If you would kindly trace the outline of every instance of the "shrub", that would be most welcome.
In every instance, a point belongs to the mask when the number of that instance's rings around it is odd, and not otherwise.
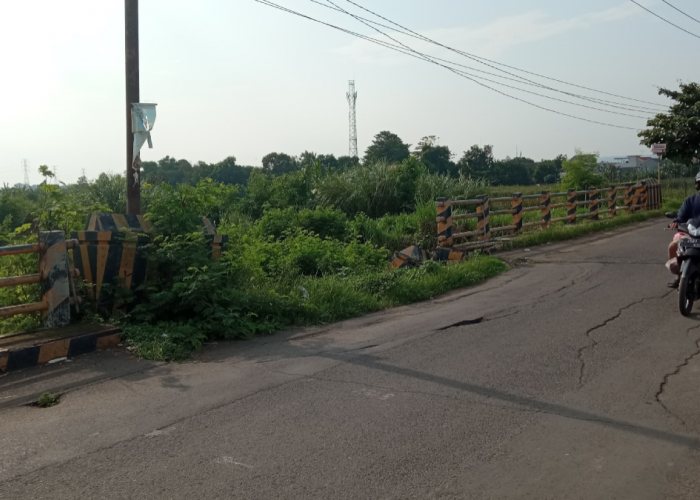
[[[286,231],[297,229],[304,230],[315,234],[322,238],[330,238],[345,241],[351,236],[348,218],[345,214],[330,207],[318,207],[314,210],[308,209],[298,210],[294,208],[280,209],[267,209],[257,225],[263,236],[271,236],[277,239],[281,238]]]

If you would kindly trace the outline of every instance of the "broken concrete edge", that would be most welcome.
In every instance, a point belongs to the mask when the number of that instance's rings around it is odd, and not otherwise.
[[[0,349],[0,373],[27,368],[49,363],[54,360],[64,358],[68,359],[80,355],[115,347],[121,342],[121,328],[115,327],[110,329],[84,335],[61,339],[54,339],[37,345],[6,349]]]

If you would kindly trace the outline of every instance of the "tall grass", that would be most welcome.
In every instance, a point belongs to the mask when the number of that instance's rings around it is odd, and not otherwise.
[[[461,176],[456,179],[447,175],[442,175],[435,174],[422,176],[417,183],[415,196],[417,204],[433,204],[437,198],[445,197],[453,200],[462,199],[472,199],[479,195],[486,194],[491,191],[487,182],[482,179],[472,179],[471,177]]]
[[[317,200],[320,205],[333,206],[351,216],[362,213],[373,219],[388,214],[397,214],[409,208],[412,202],[412,179],[408,178],[401,166],[394,166],[379,161],[362,165],[318,180],[316,187],[317,191]]]

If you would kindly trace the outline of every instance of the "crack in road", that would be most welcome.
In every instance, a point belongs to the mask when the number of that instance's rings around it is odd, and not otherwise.
[[[584,355],[586,351],[594,349],[601,343],[593,337],[592,333],[607,326],[608,325],[621,317],[624,311],[625,311],[648,300],[659,300],[665,298],[673,292],[672,290],[659,297],[648,297],[638,300],[619,309],[616,314],[607,319],[603,322],[587,330],[585,334],[590,341],[589,345],[584,346],[579,349],[577,357],[580,364],[578,383],[579,387],[583,387],[583,380],[585,376],[586,367],[586,363]]]
[[[691,360],[700,354],[700,338],[695,340],[696,350],[687,357],[685,359],[682,363],[676,366],[675,370],[669,373],[665,374],[659,386],[659,390],[655,393],[655,399],[659,404],[667,413],[675,418],[685,426],[686,424],[685,420],[670,410],[661,399],[665,389],[671,377],[679,374],[684,367],[688,366]],[[687,336],[691,331],[700,328],[700,326],[690,327],[686,332]]]

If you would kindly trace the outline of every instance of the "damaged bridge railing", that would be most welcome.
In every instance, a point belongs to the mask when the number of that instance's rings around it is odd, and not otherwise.
[[[598,220],[603,214],[613,218],[620,212],[634,213],[641,210],[660,209],[662,204],[661,186],[653,178],[636,184],[627,184],[621,187],[613,186],[601,189],[593,188],[587,190],[559,192],[543,191],[539,194],[526,195],[515,193],[509,197],[490,198],[484,195],[468,200],[451,200],[447,198],[440,198],[436,200],[439,248],[461,251],[492,248],[496,243],[493,234],[504,234],[515,235],[527,228],[536,227],[547,228],[556,223],[573,224],[580,219]],[[497,218],[498,222],[506,224],[496,227],[492,226],[492,218]],[[465,221],[476,218],[476,228]],[[530,212],[539,213],[536,217],[523,217]],[[553,217],[555,210],[561,216],[566,209],[565,216]],[[581,213],[580,207],[588,208],[588,211]],[[511,216],[506,218],[496,216]]]
[[[12,286],[41,284],[42,300],[38,302],[0,307],[0,318],[10,317],[15,315],[42,312],[43,318],[43,323],[46,328],[55,328],[65,326],[70,323],[70,306],[79,303],[80,299],[77,297],[73,280],[79,276],[79,272],[70,268],[67,250],[78,247],[77,240],[66,240],[63,231],[48,231],[39,233],[39,243],[15,246],[0,247],[0,258],[13,255],[30,254],[38,254],[38,273],[29,275],[0,278],[0,288]],[[73,298],[69,297],[72,288]]]

